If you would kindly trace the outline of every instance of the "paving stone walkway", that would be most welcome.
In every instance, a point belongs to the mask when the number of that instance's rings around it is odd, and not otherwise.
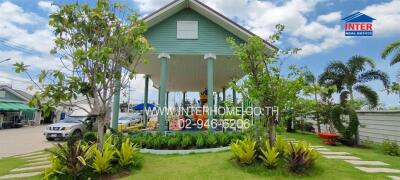
[[[45,152],[42,151],[26,154],[14,156],[14,157],[25,161],[26,163],[20,167],[10,170],[8,174],[3,176],[0,176],[0,179],[16,179],[14,178],[22,179],[40,175],[43,173],[44,169],[50,167],[49,155]]]
[[[351,153],[345,152],[337,152],[331,151],[327,148],[324,146],[318,145],[314,145],[310,147],[314,148],[317,151],[324,157],[330,159],[337,159],[344,160],[344,161],[353,165],[358,169],[366,173],[400,173],[400,170],[391,168],[383,167],[381,166],[389,166],[389,164],[379,161],[366,161],[361,159],[361,158],[354,156],[351,155]],[[400,180],[400,176],[398,176],[388,175],[387,177],[393,180]],[[290,138],[290,142],[294,143],[298,142],[295,140]],[[287,141],[289,140],[284,139]]]

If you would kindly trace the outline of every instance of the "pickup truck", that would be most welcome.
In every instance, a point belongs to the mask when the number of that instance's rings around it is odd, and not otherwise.
[[[96,117],[94,116],[66,116],[64,119],[57,123],[52,124],[47,126],[44,132],[44,136],[48,141],[52,141],[56,139],[64,139],[67,137],[72,136],[70,135],[82,136],[84,131],[89,127],[87,127],[88,123],[93,125],[93,129],[97,129]]]

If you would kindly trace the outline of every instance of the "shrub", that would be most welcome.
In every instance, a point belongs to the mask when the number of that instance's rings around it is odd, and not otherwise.
[[[240,164],[243,164],[248,165],[252,163],[254,161],[256,153],[255,147],[256,143],[255,141],[249,138],[244,139],[246,140],[238,140],[234,143],[233,144],[232,142],[230,146],[232,151],[233,152],[235,157]]]
[[[192,137],[190,136],[183,136],[181,143],[181,147],[184,149],[186,149],[193,145],[194,143],[192,141]]]
[[[122,144],[120,150],[116,152],[118,156],[119,157],[118,162],[121,167],[129,167],[135,164],[135,159],[137,155],[139,152],[138,148],[128,139],[126,139]]]
[[[101,151],[97,146],[97,144],[94,144],[91,149],[93,156],[93,161],[92,166],[96,172],[100,174],[109,173],[111,170],[111,161],[114,157],[114,155],[116,152],[113,146],[111,137],[110,139],[109,137],[104,143],[103,145],[103,149]]]
[[[90,144],[95,143],[97,141],[97,137],[95,132],[94,132],[88,131],[90,132],[86,132],[83,137],[83,141]]]
[[[52,153],[50,156],[51,165],[50,167],[45,169],[44,174],[43,180],[48,180],[53,178],[50,177],[53,177],[61,175],[65,175],[64,165],[62,164],[58,158],[56,158]]]
[[[277,147],[271,147],[268,141],[265,141],[265,149],[261,149],[262,155],[258,156],[263,160],[265,166],[270,169],[273,169],[277,167],[278,166],[279,156],[280,152],[279,152]]]
[[[388,139],[384,139],[383,143],[382,144],[382,148],[384,153],[388,155],[395,156],[399,156],[400,154],[400,149],[398,144],[394,141],[392,141]]]
[[[283,156],[285,152],[288,147],[288,142],[282,139],[284,138],[281,136],[277,136],[276,139],[275,143],[275,147],[279,153],[279,156]]]
[[[75,179],[82,176],[84,172],[88,167],[86,166],[88,161],[90,157],[90,146],[82,144],[80,140],[76,137],[69,137],[67,141],[66,145],[57,144],[57,148],[54,150],[47,150],[53,156],[52,165],[53,170],[60,171],[56,173],[49,169],[47,173],[47,178],[53,177],[58,175],[56,174],[65,174],[68,176],[72,176],[73,179]]]
[[[295,173],[299,173],[303,172],[313,166],[315,161],[319,156],[319,154],[314,150],[310,147],[310,145],[301,141],[296,144],[290,143],[289,148],[287,151],[287,156],[288,166],[290,171]]]
[[[168,143],[168,148],[171,149],[176,149],[180,144],[180,138],[176,137],[171,137],[173,138],[169,138]]]
[[[201,135],[197,135],[196,140],[196,147],[199,148],[203,148],[205,145],[205,141],[203,136]]]
[[[168,144],[167,138],[162,137],[164,136],[158,135],[156,136],[148,141],[150,144],[150,148],[157,149],[161,149],[165,148]]]
[[[216,147],[218,142],[215,135],[213,134],[209,134],[207,137],[207,143],[208,147]]]

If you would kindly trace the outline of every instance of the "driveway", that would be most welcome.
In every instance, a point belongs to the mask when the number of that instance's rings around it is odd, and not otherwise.
[[[43,133],[46,126],[37,126],[35,127],[25,127],[14,129],[4,129],[0,130],[0,158],[5,157],[37,151],[52,147],[54,146],[53,143],[49,142],[44,138]]]

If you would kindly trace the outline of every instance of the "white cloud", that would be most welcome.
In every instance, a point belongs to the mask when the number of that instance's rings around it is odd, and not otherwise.
[[[133,2],[135,2],[139,8],[141,12],[142,13],[146,14],[150,13],[155,10],[162,7],[163,6],[172,1],[168,0],[133,0]]]
[[[335,11],[337,12],[332,12],[328,14],[318,16],[317,19],[317,21],[324,22],[328,22],[326,23],[332,22],[339,21],[341,17],[341,12],[339,11]]]
[[[58,8],[57,6],[52,3],[54,2],[48,1],[39,1],[38,4],[38,6],[42,9],[51,13],[51,12],[55,12],[59,9]]]
[[[378,4],[374,4],[367,7],[359,11],[376,19],[373,23],[374,35],[379,37],[383,36],[387,36],[395,34],[400,34],[400,22],[399,24],[400,16],[400,0],[393,0],[390,2],[382,3]]]
[[[0,9],[3,9],[0,12],[0,38],[7,39],[8,44],[18,44],[33,50],[48,54],[50,50],[53,46],[53,39],[52,33],[50,27],[49,28],[45,19],[31,12],[26,12],[20,7],[10,2],[7,1],[0,4]],[[30,24],[39,25],[43,25],[38,29],[34,29],[30,31],[26,27],[21,27],[21,25],[32,25]]]
[[[20,24],[35,24],[38,20],[43,21],[43,18],[42,18],[35,14],[30,12],[26,12],[20,7],[8,1],[4,1],[6,2],[0,3],[0,10],[1,8],[0,15],[0,22],[7,21],[5,22]]]
[[[52,56],[48,55],[40,55],[28,54],[18,51],[13,50],[5,51],[1,51],[0,49],[0,57],[4,57],[12,59],[9,61],[4,62],[0,65],[6,65],[10,67],[11,70],[12,68],[12,64],[16,63],[17,62],[22,62],[27,65],[34,69],[43,69],[47,70],[54,69],[59,69],[63,68],[62,64],[59,60]]]
[[[293,38],[302,43],[291,44],[300,46],[295,46],[303,49],[298,55],[308,55],[318,53],[324,50],[328,50],[336,47],[345,41],[345,38],[339,26],[330,27],[319,22],[311,22],[307,19],[306,14],[314,10],[320,1],[318,0],[293,0],[287,1],[282,4],[277,4],[269,1],[251,0],[233,0],[228,3],[223,0],[200,0],[204,3],[228,17],[236,21],[256,34],[264,38],[267,38],[274,32],[276,24],[283,24],[286,26],[285,33],[292,39],[291,43],[294,43]],[[141,11],[142,12],[148,13],[162,7],[159,3],[154,0],[133,0],[138,3]],[[323,17],[319,19],[325,22],[340,18],[340,12],[333,12]]]

